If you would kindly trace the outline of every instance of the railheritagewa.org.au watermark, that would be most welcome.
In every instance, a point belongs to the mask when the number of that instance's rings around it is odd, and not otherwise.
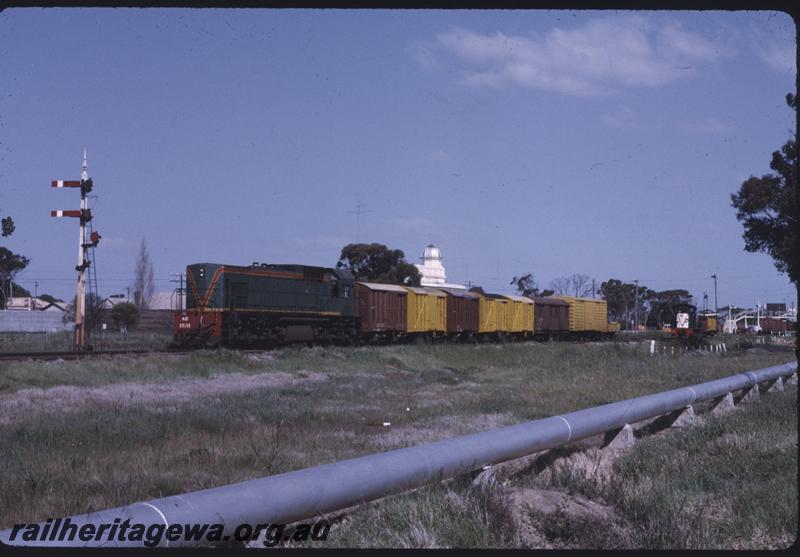
[[[284,524],[238,524],[231,534],[226,534],[224,524],[153,524],[131,523],[129,519],[116,518],[112,523],[73,523],[70,518],[51,518],[44,523],[16,524],[12,527],[8,540],[10,544],[23,542],[26,546],[40,544],[57,545],[61,542],[107,543],[112,546],[116,542],[140,543],[145,547],[157,547],[163,542],[194,542],[216,544],[233,541],[238,542],[257,540],[267,547],[272,547],[284,542],[326,541],[330,530],[330,523],[326,521],[296,524],[289,528]]]

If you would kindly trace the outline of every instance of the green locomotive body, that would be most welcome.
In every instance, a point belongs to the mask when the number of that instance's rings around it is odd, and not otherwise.
[[[263,344],[278,344],[295,341],[318,341],[352,338],[356,333],[353,296],[354,280],[349,271],[337,269],[291,264],[254,264],[250,266],[240,266],[205,263],[200,263],[187,266],[186,309],[175,314],[175,339],[181,344],[213,345],[220,343],[234,345]]]

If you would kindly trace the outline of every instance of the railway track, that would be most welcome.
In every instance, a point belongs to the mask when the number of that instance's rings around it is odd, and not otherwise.
[[[105,350],[78,352],[68,351],[9,352],[0,352],[0,361],[45,360],[74,360],[89,359],[107,356],[157,354],[176,354],[181,355],[204,350],[214,351],[216,348],[199,347],[196,348],[135,349],[119,350]],[[259,353],[272,351],[277,347],[264,347],[262,348],[234,348],[237,352],[246,353]],[[688,340],[679,338],[666,338],[656,341],[665,344],[685,344]],[[636,338],[628,338],[626,342],[647,342],[652,339],[641,340]],[[600,341],[582,340],[572,340],[573,343],[591,343]],[[696,342],[699,338],[690,340]]]
[[[133,355],[140,354],[161,353],[186,354],[191,350],[169,349],[131,349],[129,350],[106,350],[81,352],[69,351],[51,351],[29,352],[8,352],[4,353],[0,352],[0,361],[41,360],[74,360],[89,359],[104,356]]]

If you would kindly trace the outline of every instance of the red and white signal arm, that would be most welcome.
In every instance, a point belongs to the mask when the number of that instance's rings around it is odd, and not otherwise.
[[[689,329],[689,313],[678,313],[676,317],[676,327],[680,329]]]

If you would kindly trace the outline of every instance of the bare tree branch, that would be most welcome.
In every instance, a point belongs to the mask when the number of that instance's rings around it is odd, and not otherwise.
[[[135,305],[140,309],[147,309],[151,301],[155,291],[154,276],[154,272],[147,248],[146,238],[142,238],[134,269],[134,295]]]

